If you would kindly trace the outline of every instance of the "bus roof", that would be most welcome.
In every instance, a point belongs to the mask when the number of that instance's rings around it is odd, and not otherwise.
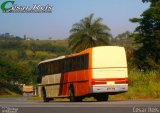
[[[39,65],[43,63],[45,63],[57,60],[65,58],[65,56],[62,56],[55,58],[42,61],[37,65]]]
[[[43,63],[45,63],[57,60],[71,57],[83,54],[88,52],[92,52],[90,51],[94,49],[95,51],[95,49],[108,48],[112,49],[115,48],[123,48],[125,47],[115,46],[96,46],[98,47],[89,48],[78,53],[71,54],[66,56],[62,56],[55,58],[42,61],[37,65],[39,65]]]

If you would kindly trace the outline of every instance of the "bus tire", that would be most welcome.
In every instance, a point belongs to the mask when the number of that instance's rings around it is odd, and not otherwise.
[[[69,96],[70,102],[76,102],[76,98],[74,92],[74,88],[71,86],[69,89]]]
[[[81,97],[76,97],[76,102],[82,102],[83,98]]]
[[[46,97],[46,92],[44,87],[42,90],[42,92],[43,102],[49,102],[49,98]]]
[[[105,93],[99,93],[101,94],[97,94],[96,97],[97,101],[108,101],[109,95]]]
[[[82,101],[82,97],[76,97],[75,95],[73,86],[72,85],[69,89],[69,93],[70,97],[69,96],[70,102],[81,102]]]

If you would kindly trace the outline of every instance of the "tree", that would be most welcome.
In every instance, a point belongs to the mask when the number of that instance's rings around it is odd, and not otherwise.
[[[133,54],[137,47],[137,45],[136,45],[133,37],[132,36],[133,33],[132,33],[128,31],[127,30],[126,32],[119,34],[114,38],[112,40],[112,45],[125,47],[127,57],[128,65],[129,69],[133,69],[135,67],[134,64],[135,66],[134,61],[134,54]]]
[[[130,38],[130,36],[132,33],[128,31],[125,32],[120,34],[119,34],[114,38],[112,39],[112,43],[115,45],[126,47],[132,47],[133,45],[132,46],[133,40],[133,38]]]
[[[141,18],[135,18],[129,19],[132,21],[130,22],[135,22],[139,23],[139,25],[135,30],[135,35],[134,35],[136,43],[141,45],[141,47],[135,52],[136,62],[139,68],[145,70],[159,68],[160,64],[160,0],[141,0],[144,2],[149,2],[151,3],[150,8],[143,12],[141,16]]]
[[[109,38],[111,38],[111,34],[108,32],[110,31],[109,27],[101,23],[102,19],[103,18],[98,18],[94,20],[93,19],[94,14],[92,14],[88,16],[81,20],[80,21],[79,23],[75,23],[72,27],[70,31],[71,34],[68,40],[69,42],[69,47],[72,52],[79,52],[85,49],[92,47],[104,45],[108,45],[109,43]]]

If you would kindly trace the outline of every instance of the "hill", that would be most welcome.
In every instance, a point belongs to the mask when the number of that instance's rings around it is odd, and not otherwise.
[[[14,85],[19,84],[35,84],[36,82],[37,76],[34,76],[38,74],[37,73],[36,67],[37,65],[40,61],[48,59],[57,57],[63,55],[65,55],[69,53],[69,51],[67,47],[67,41],[65,40],[26,40],[19,38],[6,38],[0,37],[0,81],[0,85],[7,83]],[[1,89],[1,94],[2,92],[5,93],[6,91],[6,89]]]

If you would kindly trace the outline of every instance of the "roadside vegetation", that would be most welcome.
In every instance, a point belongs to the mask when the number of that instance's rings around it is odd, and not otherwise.
[[[38,62],[48,59],[81,51],[90,47],[105,45],[121,46],[125,47],[127,55],[129,74],[129,91],[123,94],[116,95],[111,97],[111,99],[154,99],[160,99],[160,92],[159,88],[160,84],[160,26],[160,0],[141,0],[144,2],[150,2],[150,8],[143,12],[140,18],[134,18],[130,19],[131,22],[135,22],[139,24],[134,33],[127,31],[118,35],[114,37],[110,34],[110,30],[108,26],[103,24],[101,18],[94,19],[92,14],[82,19],[77,23],[73,25],[70,31],[71,35],[65,40],[34,40],[32,39],[28,40],[24,38],[7,35],[0,35],[0,95],[12,95],[11,91],[16,93],[21,94],[20,89],[16,84],[23,84],[32,85],[36,84],[37,77],[36,68]]]
[[[128,92],[122,94],[114,95],[110,96],[110,100],[129,100],[146,99],[160,99],[160,92],[159,88],[160,84],[159,79],[160,81],[160,72],[158,71],[139,72],[137,71],[130,71],[129,74],[129,88]]]
[[[14,37],[9,35],[9,36],[0,35],[0,95],[14,95],[14,92],[19,94],[23,94],[20,91],[20,87],[16,86],[19,84],[20,85],[26,84],[27,85],[32,85],[36,84],[37,80],[37,72],[36,67],[39,62],[43,60],[48,59],[54,58],[59,56],[68,54],[67,44],[65,40],[26,40],[20,37]]]

